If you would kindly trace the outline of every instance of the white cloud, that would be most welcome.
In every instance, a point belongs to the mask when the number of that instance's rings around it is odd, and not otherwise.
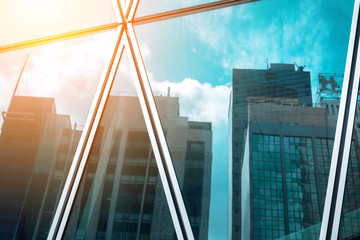
[[[37,96],[46,97],[54,97],[58,113],[71,115],[72,120],[76,121],[81,125],[86,119],[91,102],[104,67],[106,58],[110,52],[110,48],[113,37],[113,32],[97,35],[85,38],[62,42],[52,44],[41,47],[30,49],[31,53],[26,66],[18,88],[17,95]],[[4,87],[8,91],[12,92],[19,73],[18,61],[15,65],[13,61],[7,61],[5,60],[15,58],[16,52],[12,55],[8,55],[2,56],[3,63],[0,69],[3,75],[0,79],[0,85]],[[7,109],[8,102],[5,107],[1,102],[1,110]]]
[[[144,59],[148,59],[152,57],[151,56],[152,53],[150,49],[148,44],[145,42],[141,42],[139,43],[142,56]]]
[[[36,48],[32,51],[20,82],[17,94],[21,95],[45,97],[54,97],[58,113],[70,115],[72,120],[81,125],[85,122],[95,91],[97,87],[106,62],[111,53],[111,46],[114,36],[114,32],[111,32],[74,40],[56,43]],[[14,61],[6,61],[9,59],[14,58],[14,54],[10,56],[2,56],[2,63],[0,69],[0,89],[6,89],[1,98],[0,107],[1,111],[5,110],[9,104],[7,100],[6,93],[10,96],[17,78],[20,72],[18,64],[19,60],[14,65]],[[135,92],[133,80],[133,75],[128,62],[128,58],[125,53],[122,58],[112,90],[123,92]],[[140,42],[143,57],[147,58],[151,57],[151,52],[146,42]]]
[[[180,106],[180,115],[189,117],[190,120],[201,121],[207,121],[212,122],[216,127],[228,122],[228,108],[231,88],[225,85],[213,86],[209,83],[201,83],[197,80],[186,78],[182,81],[177,83],[166,81],[162,82],[152,81],[152,87],[154,91],[166,92],[168,87],[170,87],[173,93],[179,94]]]

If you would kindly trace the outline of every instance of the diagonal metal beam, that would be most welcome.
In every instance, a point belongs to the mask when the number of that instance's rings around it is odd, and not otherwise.
[[[319,239],[323,240],[338,239],[341,217],[342,207],[344,199],[344,195],[350,152],[351,143],[359,88],[360,70],[360,42],[359,38],[360,34],[360,0],[355,0],[353,12],[352,24],[350,34],[347,57],[342,91],[335,136],[329,176],[322,220],[320,235]]]
[[[117,28],[117,33],[114,40],[112,54],[106,65],[94,97],[94,99],[87,119],[72,163],[57,207],[55,213],[48,235],[48,240],[61,239],[73,204],[75,200],[76,194],[90,151],[95,134],[100,122],[101,117],[104,110],[106,101],[111,89],[124,49],[124,44],[125,38],[121,38],[125,29],[124,26]]]
[[[160,13],[149,15],[142,17],[135,18],[131,21],[133,25],[139,25],[166,20],[179,17],[210,11],[233,6],[248,3],[259,1],[260,0],[223,0],[214,2],[198,5]],[[35,39],[29,40],[7,45],[0,46],[0,53],[12,51],[26,48],[39,46],[61,41],[66,40],[87,36],[107,31],[114,30],[122,23],[114,22],[116,23],[111,23],[94,27],[73,31],[63,33]],[[125,14],[134,14],[128,12]]]
[[[132,24],[128,22],[126,30],[126,33],[128,40],[127,48],[130,53],[128,56],[133,69],[137,76],[136,87],[140,103],[143,113],[149,136],[155,158],[157,164],[160,177],[173,222],[176,234],[178,239],[186,239],[193,240],[194,238],[190,223],[177,179],[173,164],[171,158],[169,149],[167,144],[157,108],[152,92],[150,84],[140,50]]]
[[[84,29],[73,31],[68,32],[50,36],[38,38],[26,41],[16,43],[2,46],[0,46],[0,53],[2,53],[21,49],[39,46],[71,39],[88,36],[90,35],[97,34],[103,32],[112,30],[116,30],[117,27],[121,25],[121,23],[112,23]]]
[[[188,7],[183,8],[175,10],[168,11],[160,13],[149,15],[142,17],[135,18],[133,21],[133,25],[140,25],[155,22],[181,17],[198,13],[201,13],[229,7],[237,5],[259,1],[261,0],[221,0],[223,1],[218,1],[199,5]]]

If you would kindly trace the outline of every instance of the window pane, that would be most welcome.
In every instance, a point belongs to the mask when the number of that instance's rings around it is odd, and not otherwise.
[[[190,127],[191,122],[211,126],[211,141],[205,151],[204,165],[209,164],[211,158],[211,169],[205,167],[202,175],[197,172],[192,175],[211,183],[210,217],[208,224],[204,202],[209,201],[205,189],[210,186],[203,184],[202,202],[186,202],[186,190],[182,189],[187,209],[193,209],[192,203],[200,210],[202,224],[199,233],[208,227],[208,239],[225,239],[229,230],[233,239],[265,239],[280,238],[299,239],[318,238],[321,222],[336,123],[336,106],[331,113],[327,112],[327,101],[338,101],[345,64],[353,6],[353,2],[339,3],[335,1],[314,4],[310,1],[288,1],[272,0],[252,3],[150,24],[136,26],[137,35],[155,95],[178,97],[179,108],[174,108]],[[210,137],[205,128],[189,135],[206,144]],[[167,134],[170,150],[175,159],[177,149],[172,147]],[[227,189],[229,174],[231,181],[230,196]],[[190,218],[194,233],[197,222]],[[332,78],[339,87],[331,88]],[[185,155],[186,162],[192,161],[190,155]],[[186,185],[179,176],[180,186]],[[181,177],[181,170],[177,168],[177,174]]]
[[[75,153],[88,112],[109,50],[108,46],[112,39],[114,33],[110,32],[105,34],[45,46],[7,53],[0,55],[0,72],[1,98],[0,110],[2,111],[0,141],[0,230],[1,239],[46,239],[60,195]],[[25,59],[26,53],[30,54],[15,95],[12,96],[15,86]]]

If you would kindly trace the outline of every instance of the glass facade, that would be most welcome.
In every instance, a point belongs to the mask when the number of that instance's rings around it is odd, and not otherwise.
[[[360,221],[360,217],[358,212],[360,207],[360,201],[358,195],[359,191],[360,193],[359,164],[360,164],[358,154],[360,153],[355,141],[351,143],[350,152],[349,164],[348,168],[347,173],[343,206],[340,227],[340,237],[350,239],[359,237]]]
[[[360,237],[360,157],[358,89],[360,76],[356,62],[359,41],[358,24],[360,0],[330,1],[239,0],[147,1],[54,1],[50,4],[41,0],[31,1],[18,0],[0,4],[0,111],[0,239],[293,239],[356,239]]]
[[[253,209],[253,239],[260,239],[317,239],[320,231],[321,214],[325,199],[326,187],[323,180],[328,178],[330,166],[330,152],[333,146],[333,139],[319,138],[303,137],[296,137],[259,134],[252,134],[252,172],[251,176]],[[358,219],[357,214],[359,196],[357,166],[353,167],[349,173],[348,178],[347,189],[345,193],[342,222],[339,238],[344,239],[354,238],[358,232]],[[351,149],[352,154],[350,159],[357,164],[358,160],[356,153],[360,148],[352,140]]]
[[[289,233],[300,232],[304,229],[320,222],[320,215],[317,192],[313,151],[312,138],[284,137],[285,170],[287,178],[286,185],[288,206],[289,228]],[[302,239],[301,234],[297,234],[296,239]]]
[[[252,152],[254,160],[252,164],[252,174],[253,178],[252,183],[253,187],[254,237],[256,239],[271,239],[283,237],[285,234],[284,200],[283,181],[280,150],[280,137],[278,136],[252,134]]]

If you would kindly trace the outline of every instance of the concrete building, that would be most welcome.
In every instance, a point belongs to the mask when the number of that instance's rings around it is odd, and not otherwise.
[[[2,113],[4,121],[1,129],[0,142],[0,194],[1,198],[0,207],[0,235],[2,239],[27,239],[45,237],[51,222],[55,206],[60,193],[81,132],[72,129],[69,116],[57,114],[54,99],[49,98],[14,96],[7,111]]]

